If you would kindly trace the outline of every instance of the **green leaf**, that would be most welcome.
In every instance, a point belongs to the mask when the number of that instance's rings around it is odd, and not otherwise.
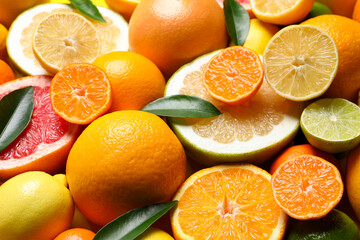
[[[164,97],[156,100],[150,103],[140,110],[149,112],[157,115],[173,117],[187,117],[206,118],[216,116],[222,113],[214,106],[214,105],[207,101],[200,98],[194,96],[184,95],[171,95],[173,96]]]
[[[16,90],[4,96],[0,101],[0,152],[3,150],[16,139],[27,126],[31,119],[32,113],[34,108],[33,95],[33,87],[28,87]]]
[[[132,240],[141,234],[148,228],[157,220],[172,208],[178,201],[171,201],[173,202],[168,202],[156,204],[132,210],[122,215],[102,228],[98,232],[92,240]]]
[[[91,1],[92,0],[70,0],[71,4],[83,14],[88,17],[96,20],[101,22],[105,22],[107,21],[103,18],[98,9]]]
[[[247,11],[241,4],[234,0],[224,0],[224,10],[226,25],[227,30],[232,40],[235,44],[235,45],[242,46],[244,43],[248,34],[250,26],[250,19],[249,15]]]

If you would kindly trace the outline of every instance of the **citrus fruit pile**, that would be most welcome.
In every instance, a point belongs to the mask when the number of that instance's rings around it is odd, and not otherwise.
[[[360,0],[59,0],[0,0],[0,240],[203,240],[360,239]]]

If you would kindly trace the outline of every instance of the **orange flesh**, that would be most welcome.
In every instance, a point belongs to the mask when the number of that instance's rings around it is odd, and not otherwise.
[[[269,180],[262,176],[250,170],[237,168],[231,168],[221,171],[217,171],[203,176],[195,181],[190,187],[186,189],[179,201],[178,207],[179,211],[178,217],[181,228],[184,233],[197,239],[269,239],[277,225],[281,210],[273,198]]]
[[[340,174],[336,167],[330,163],[318,157],[307,155],[302,155],[286,162],[282,164],[274,174],[272,180],[272,186],[274,195],[277,201],[285,212],[292,217],[299,219],[309,219],[318,218],[326,215],[341,199],[343,192],[343,185]]]
[[[243,103],[254,95],[260,87],[263,80],[263,70],[261,61],[256,53],[243,47],[231,47],[222,51],[213,57],[208,64],[203,77],[203,81],[206,88],[209,92],[211,96],[220,101],[230,104],[236,104]]]
[[[179,93],[200,97],[214,104],[223,114],[216,117],[204,119],[187,119],[188,122],[193,124],[193,131],[201,137],[210,138],[217,142],[226,144],[237,140],[243,142],[248,141],[256,136],[265,136],[271,132],[275,126],[280,124],[284,118],[283,114],[289,111],[296,104],[299,109],[299,103],[292,102],[282,97],[275,93],[266,81],[263,82],[258,92],[246,105],[234,106],[223,103],[212,98],[206,90],[202,80],[202,76],[205,66],[201,66],[200,71],[193,71],[186,75],[183,82],[184,86],[180,89]]]
[[[105,73],[101,69],[90,64],[72,64],[61,70],[53,79],[51,85],[51,100],[54,110],[62,117],[66,120],[74,123],[83,124],[88,124],[97,117],[105,112],[109,109],[111,102],[111,92],[110,83]]]

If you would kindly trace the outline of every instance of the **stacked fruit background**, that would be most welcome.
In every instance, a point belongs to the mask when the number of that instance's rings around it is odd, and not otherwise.
[[[341,239],[359,239],[360,209],[360,0],[58,0],[0,0],[0,240],[180,240]]]

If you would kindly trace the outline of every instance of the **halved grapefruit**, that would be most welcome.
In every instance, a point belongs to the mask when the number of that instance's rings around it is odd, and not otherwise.
[[[22,172],[38,170],[47,172],[53,174],[60,172],[65,168],[66,159],[71,147],[79,133],[80,126],[68,123],[64,120],[53,111],[50,100],[50,88],[51,76],[32,76],[22,78],[0,85],[0,99],[5,95],[15,90],[29,86],[34,86],[34,108],[31,120],[26,129],[19,135],[17,139],[6,148],[0,152],[0,181],[4,181]]]
[[[204,119],[174,118],[169,118],[169,124],[184,146],[189,156],[196,161],[208,166],[226,162],[240,162],[261,163],[271,158],[283,148],[294,138],[299,126],[300,115],[303,109],[303,104],[300,102],[294,102],[279,96],[265,80],[256,94],[246,104],[235,106],[223,103],[211,97],[207,91],[202,81],[203,73],[209,61],[218,51],[204,55],[185,65],[176,72],[168,81],[165,91],[165,96],[180,94],[193,95],[209,101],[215,105],[222,113],[218,116]]]

